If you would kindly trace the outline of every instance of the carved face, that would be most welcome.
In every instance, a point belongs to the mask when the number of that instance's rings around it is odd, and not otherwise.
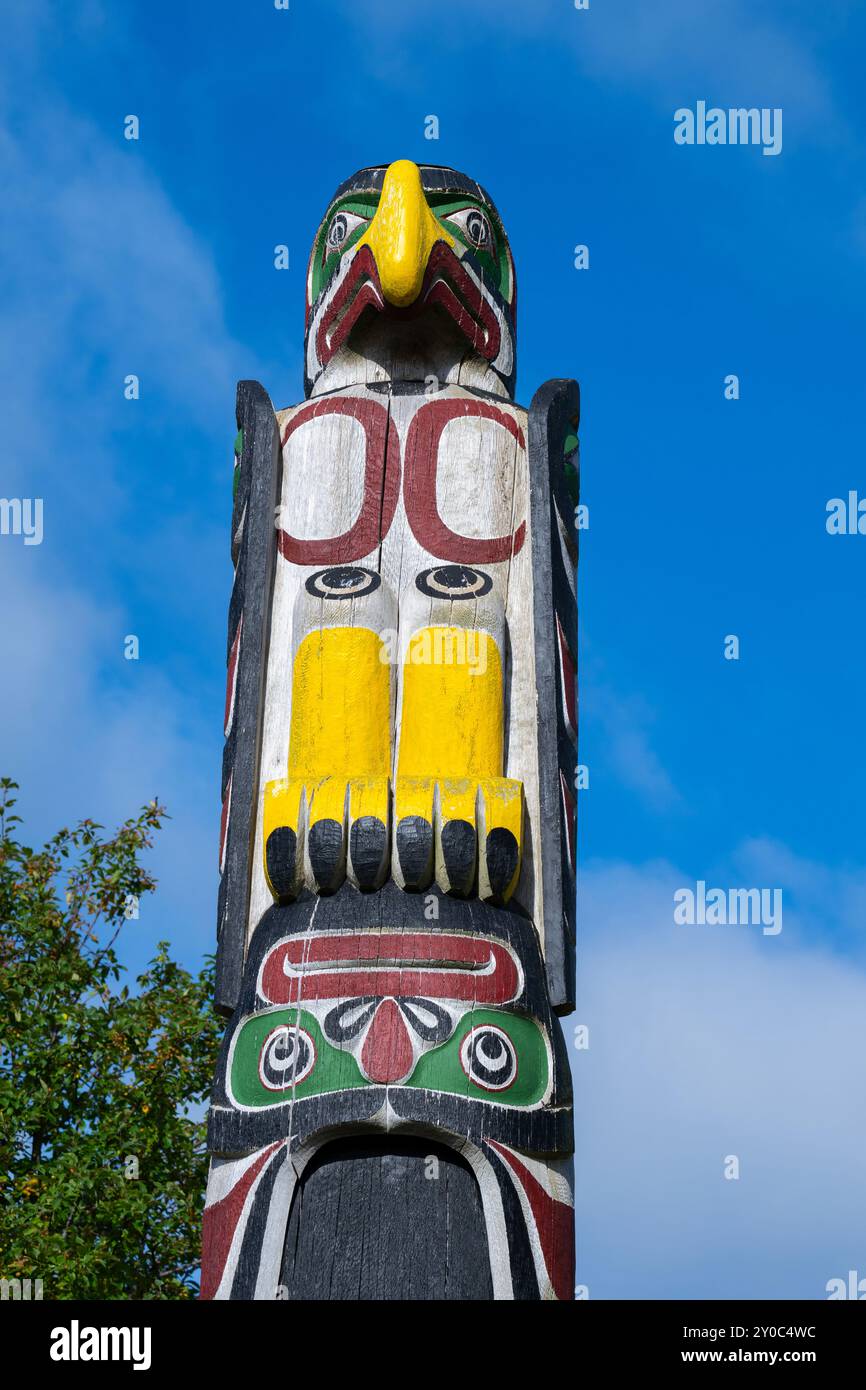
[[[547,1097],[551,1072],[548,1042],[537,1021],[501,1009],[523,994],[523,972],[515,952],[507,942],[479,934],[366,930],[296,935],[277,942],[268,951],[258,972],[258,998],[270,1007],[243,1022],[237,1033],[228,1066],[228,1088],[237,1106],[253,1109],[329,1092],[371,1085],[406,1085],[514,1106],[536,1106]]]
[[[348,885],[334,895],[271,909],[261,921],[252,941],[243,995],[223,1045],[212,1122],[223,1146],[268,1143],[290,1134],[295,1145],[336,1126],[381,1124],[386,1111],[410,1123],[424,1123],[434,1093],[438,1126],[458,1135],[508,1139],[513,1122],[525,1126],[535,1152],[552,1151],[567,1079],[561,1039],[547,1004],[537,937],[531,923],[517,913],[432,892],[426,899],[389,885],[366,898]],[[438,921],[425,918],[425,902],[436,900]]]
[[[342,185],[329,206],[313,244],[307,277],[305,364],[307,392],[338,352],[345,348],[362,352],[371,321],[381,315],[392,332],[402,323],[417,320],[413,344],[431,342],[448,330],[461,353],[472,352],[489,364],[512,393],[515,371],[515,281],[512,257],[499,215],[481,186],[455,171],[401,160],[387,166],[363,170]]]

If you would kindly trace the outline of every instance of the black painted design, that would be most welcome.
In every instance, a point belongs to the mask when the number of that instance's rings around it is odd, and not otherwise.
[[[369,1022],[379,1002],[379,997],[366,996],[342,1001],[325,1016],[323,1027],[326,1037],[332,1042],[337,1045],[350,1041],[359,1035]]]
[[[449,1037],[454,1027],[454,1023],[448,1011],[434,1001],[426,998],[400,998],[398,1002],[401,1011],[417,1035],[427,1042],[441,1043]]]
[[[440,835],[445,871],[447,875],[450,891],[461,894],[469,894],[474,883],[477,852],[477,837],[475,827],[467,821],[460,819],[452,819],[443,825]]]
[[[559,531],[559,518],[576,557],[578,549],[573,507],[580,477],[576,474],[576,451],[569,452],[570,480],[566,473],[563,448],[566,438],[578,430],[581,394],[576,381],[553,379],[538,389],[530,406],[528,424],[528,455],[530,478],[530,515],[533,539],[533,600],[537,689],[556,699],[556,720],[540,717],[537,724],[541,837],[540,867],[544,886],[544,935],[546,968],[552,1006],[560,1013],[569,1013],[575,1006],[576,888],[568,851],[568,837],[562,803],[561,776],[572,792],[577,759],[576,743],[568,736],[562,702],[556,622],[558,616],[572,652],[577,651],[577,609],[573,589],[566,571]]]
[[[326,1145],[305,1169],[294,1198],[288,1224],[281,1279],[287,1297],[308,1300],[490,1300],[493,1293],[487,1237],[480,1194],[472,1169],[453,1151],[428,1139],[386,1139],[353,1138]],[[369,1243],[369,1213],[379,1216],[376,1241]]]
[[[474,599],[486,595],[492,587],[492,579],[490,575],[465,565],[452,564],[438,566],[419,573],[416,578],[416,586],[425,596],[463,600]]]
[[[420,164],[419,168],[422,186],[425,191],[438,192],[453,192],[470,195],[492,205],[492,200],[481,185],[471,178],[448,166]],[[381,192],[388,164],[361,169],[338,186],[331,200],[332,203],[349,193],[362,192]]]
[[[310,1072],[315,1059],[315,1047],[309,1035],[303,1028],[283,1025],[273,1030],[264,1043],[260,1059],[260,1076],[265,1085],[275,1090],[285,1090],[301,1080]]]
[[[401,871],[407,888],[417,890],[425,888],[431,883],[433,874],[433,829],[431,823],[425,818],[418,816],[408,816],[401,819],[396,828],[396,847]]]
[[[350,854],[352,866],[360,888],[368,892],[378,887],[383,875],[387,851],[387,827],[380,818],[368,815],[359,817],[352,825],[350,833]]]
[[[518,1072],[517,1058],[514,1046],[504,1030],[490,1025],[484,1025],[472,1030],[466,1039],[461,1050],[461,1062],[468,1077],[477,1084],[490,1091],[503,1091],[513,1084]]]
[[[504,1210],[514,1298],[521,1301],[540,1301],[540,1296],[537,1274],[529,1238],[518,1195],[502,1157],[492,1146],[484,1145],[484,1151],[498,1182]]]
[[[479,1144],[488,1138],[537,1156],[565,1157],[572,1152],[571,1081],[562,1031],[550,1008],[538,937],[532,922],[512,903],[505,909],[443,893],[434,883],[424,895],[403,892],[391,880],[375,894],[362,894],[346,881],[336,893],[322,898],[305,895],[289,905],[269,907],[252,937],[239,1005],[221,1050],[209,1121],[209,1148],[215,1153],[238,1154],[286,1139],[292,1152],[343,1125],[372,1126],[386,1102],[401,1122],[428,1128],[434,1115],[436,1130]],[[318,931],[353,931],[365,928],[393,931],[478,931],[507,943],[520,961],[525,985],[517,1000],[502,1009],[503,1029],[511,1012],[533,1016],[547,1032],[552,1050],[552,1087],[547,1104],[535,1109],[501,1106],[460,1094],[399,1085],[373,1085],[297,1098],[290,1104],[254,1111],[237,1110],[229,1097],[226,1072],[232,1037],[241,1020],[265,1007],[257,992],[258,974],[266,953],[279,940],[314,929]],[[333,1027],[350,1030],[353,1020],[350,1012],[334,1017]],[[422,1021],[431,1000],[407,1001]],[[373,997],[354,1000],[360,1010],[373,1004]],[[435,898],[435,911],[427,906]]]
[[[263,714],[263,693],[272,587],[276,553],[276,530],[273,524],[280,484],[279,432],[271,401],[259,382],[243,381],[238,384],[236,414],[242,453],[236,474],[231,533],[231,554],[236,573],[230,601],[227,642],[228,660],[242,614],[244,625],[236,676],[234,717],[224,748],[221,785],[224,806],[231,786],[230,814],[227,819],[225,848],[218,896],[215,1006],[223,1014],[231,1013],[237,1001],[242,979],[250,893],[250,859],[258,802],[259,763]]]
[[[379,588],[381,581],[380,574],[362,567],[345,565],[331,567],[317,572],[307,578],[305,585],[307,592],[316,597],[339,600],[360,598],[372,593]]]
[[[448,1011],[432,1000],[420,997],[401,997],[395,1001],[412,1030],[425,1042],[443,1043],[454,1030],[455,1023]],[[351,1041],[363,1032],[384,996],[367,996],[343,1001],[325,1016],[323,1027],[326,1037],[336,1045]]]
[[[494,827],[486,837],[485,854],[488,877],[494,897],[499,900],[503,897],[516,872],[518,864],[518,843],[512,831],[504,827]]]
[[[267,1163],[253,1194],[250,1214],[244,1230],[238,1263],[232,1285],[231,1299],[242,1301],[255,1299],[263,1240],[268,1219],[275,1182],[287,1158],[287,1153],[284,1147]]]
[[[318,887],[323,892],[333,891],[342,876],[344,853],[343,823],[331,818],[323,818],[312,825],[309,830],[307,840],[310,865]]]
[[[270,882],[280,901],[285,901],[292,897],[296,890],[296,871],[297,841],[295,831],[289,827],[279,827],[269,834],[265,848],[267,869]]]

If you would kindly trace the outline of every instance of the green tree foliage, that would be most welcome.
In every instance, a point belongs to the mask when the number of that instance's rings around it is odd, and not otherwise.
[[[164,941],[132,992],[124,983],[115,947],[122,928],[139,929],[133,906],[156,886],[139,861],[166,814],[154,801],[107,839],[94,821],[61,830],[37,853],[19,842],[13,782],[0,778],[0,1277],[42,1279],[45,1298],[114,1299],[174,1299],[195,1295],[206,1166],[203,1111],[212,1076],[221,1025],[211,1011],[213,960],[195,977],[174,962]]]

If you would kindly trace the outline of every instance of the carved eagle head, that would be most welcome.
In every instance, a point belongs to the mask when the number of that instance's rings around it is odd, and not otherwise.
[[[512,396],[516,369],[515,338],[516,285],[513,260],[499,214],[486,191],[472,179],[450,168],[399,160],[391,164],[361,169],[336,190],[313,242],[306,282],[305,387],[308,396],[327,369],[368,357],[381,363],[390,351],[386,377],[398,354],[401,376],[423,380],[443,367],[453,373],[469,357],[490,368],[505,394]],[[332,384],[349,384],[350,373]]]

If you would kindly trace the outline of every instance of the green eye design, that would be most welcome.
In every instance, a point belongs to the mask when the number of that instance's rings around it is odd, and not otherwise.
[[[308,1096],[367,1084],[350,1052],[331,1045],[323,1035],[318,1022],[310,1013],[293,1008],[268,1011],[245,1019],[238,1028],[232,1044],[229,1062],[229,1088],[234,1104],[252,1110],[278,1105]]]
[[[492,228],[486,215],[477,207],[467,207],[447,213],[447,220],[454,223],[462,233],[465,239],[473,248],[493,254],[494,248],[494,238]]]
[[[262,1043],[259,1055],[258,1070],[261,1083],[270,1091],[280,1091],[295,1086],[309,1076],[316,1062],[316,1048],[310,1033],[302,1027],[283,1024],[271,1030]]]
[[[317,1095],[373,1085],[365,1069],[364,1042],[380,999],[358,997],[332,1007],[330,1000],[315,1004],[322,1016],[293,1008],[272,1009],[244,1019],[234,1036],[229,1059],[229,1092],[234,1104],[253,1111]],[[448,1011],[430,999],[400,999],[400,1008],[405,1008],[418,1053],[412,1070],[402,1085],[517,1107],[532,1107],[543,1103],[551,1083],[551,1059],[546,1035],[535,1019],[496,1010],[470,1009],[458,1023],[449,1037]]]
[[[509,1088],[517,1078],[518,1064],[515,1048],[507,1034],[500,1028],[488,1024],[473,1028],[465,1038],[460,1051],[460,1062],[467,1077],[478,1086],[490,1091],[503,1091]]]
[[[358,227],[367,222],[367,218],[345,210],[341,210],[336,213],[332,219],[328,228],[325,240],[325,257],[341,250]]]

